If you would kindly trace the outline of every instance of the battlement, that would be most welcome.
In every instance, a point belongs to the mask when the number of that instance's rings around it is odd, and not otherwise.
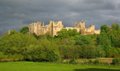
[[[29,32],[32,33],[36,34],[37,35],[43,35],[48,34],[53,36],[57,36],[57,33],[64,28],[65,29],[69,30],[70,29],[76,29],[78,33],[79,31],[79,33],[84,35],[93,34],[100,34],[100,30],[95,30],[95,25],[90,25],[87,29],[86,27],[86,23],[83,19],[82,21],[76,22],[74,27],[64,27],[63,23],[61,22],[63,21],[50,21],[48,25],[44,25],[44,23],[38,21],[36,22],[31,23],[28,27],[29,27]]]

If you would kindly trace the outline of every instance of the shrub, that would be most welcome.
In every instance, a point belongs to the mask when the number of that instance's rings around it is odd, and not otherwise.
[[[93,64],[93,61],[91,60],[88,61],[89,64]]]
[[[53,62],[57,61],[59,57],[58,57],[57,53],[56,55],[54,51],[48,51],[47,54],[46,58],[47,57],[46,59],[48,59],[48,61]]]
[[[96,59],[93,63],[94,64],[99,64],[100,63],[99,60]]]
[[[119,65],[120,63],[120,58],[115,58],[112,60],[112,64],[115,65]]]
[[[75,59],[71,59],[69,62],[69,64],[77,64],[76,60]]]

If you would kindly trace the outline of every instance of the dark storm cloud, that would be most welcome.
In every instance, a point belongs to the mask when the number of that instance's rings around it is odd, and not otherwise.
[[[18,29],[30,23],[31,22],[38,20],[43,21],[46,23],[48,23],[49,20],[62,20],[64,24],[64,25],[71,26],[72,26],[75,21],[80,21],[78,20],[85,19],[88,25],[92,23],[98,25],[96,26],[100,26],[103,23],[110,24],[114,22],[116,22],[120,23],[120,0],[0,0],[0,33],[8,30],[9,29]]]

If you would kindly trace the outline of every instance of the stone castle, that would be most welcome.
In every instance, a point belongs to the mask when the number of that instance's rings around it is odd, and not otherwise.
[[[100,34],[100,30],[96,30],[95,27],[95,25],[90,25],[87,29],[86,27],[85,23],[86,25],[85,21],[82,20],[82,21],[75,23],[75,26],[73,27],[64,27],[63,23],[61,22],[63,21],[56,21],[58,22],[52,21],[50,21],[48,25],[44,25],[44,23],[38,21],[36,22],[31,23],[28,27],[29,27],[29,32],[32,33],[33,33],[39,36],[39,35],[43,35],[48,34],[53,36],[57,36],[57,34],[60,30],[64,29],[71,30],[69,29],[73,30],[71,29],[76,29],[78,33],[79,31],[79,33],[84,35],[95,34]]]

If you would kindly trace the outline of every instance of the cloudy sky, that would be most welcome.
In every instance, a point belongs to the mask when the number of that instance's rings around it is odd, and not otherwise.
[[[45,22],[47,24],[49,20],[53,20],[57,21],[58,20],[62,20],[65,26],[70,26],[74,25],[74,22],[82,20],[82,19],[86,21],[87,25],[94,24],[98,27],[103,24],[120,23],[120,0],[0,0],[0,33],[2,33],[10,29],[19,29],[24,26],[28,25],[30,22],[37,21],[37,20]]]

